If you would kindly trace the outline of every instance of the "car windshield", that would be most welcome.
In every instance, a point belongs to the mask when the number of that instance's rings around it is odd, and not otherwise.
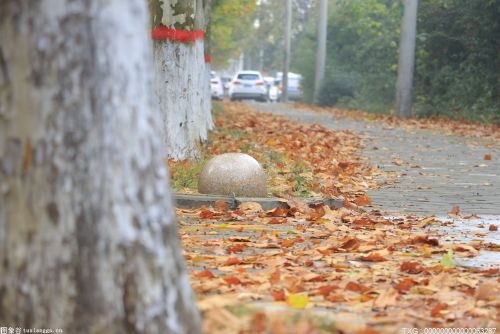
[[[251,74],[245,73],[247,74],[240,74],[238,75],[238,79],[245,80],[258,80],[259,78],[260,77],[256,74]]]

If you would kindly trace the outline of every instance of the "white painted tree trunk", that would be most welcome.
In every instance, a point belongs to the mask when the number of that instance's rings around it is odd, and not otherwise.
[[[204,39],[199,39],[193,42],[182,43],[178,41],[164,40],[154,42],[155,76],[155,86],[163,119],[165,151],[166,156],[176,160],[193,159],[200,158],[200,144],[207,139],[208,131],[213,125],[211,113],[210,86],[210,79],[204,56]],[[164,0],[162,7],[162,13],[155,13],[161,17],[159,21],[166,27],[191,31],[195,29],[203,30],[204,26],[202,1],[198,0]],[[191,13],[187,12],[179,13],[173,10],[176,5],[195,10]],[[188,22],[186,17],[193,16],[193,23]]]
[[[205,68],[203,40],[198,40],[190,43],[182,43],[171,41],[155,41],[154,51],[155,65],[155,87],[163,120],[165,151],[167,157],[177,160],[181,160],[200,157],[200,143],[208,138],[208,130],[211,126],[210,100],[207,101],[206,93],[209,89],[210,81]]]
[[[1,0],[0,5],[0,325],[29,328],[61,328],[66,333],[200,333],[200,320],[184,264],[176,228],[167,172],[161,149],[161,130],[153,85],[153,64],[146,2],[142,0],[57,0]]]

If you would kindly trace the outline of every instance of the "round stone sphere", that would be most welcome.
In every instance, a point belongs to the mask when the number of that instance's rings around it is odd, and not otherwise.
[[[208,161],[201,171],[198,181],[198,192],[204,194],[229,195],[233,193],[239,197],[267,197],[266,176],[260,164],[252,157],[246,154],[238,153],[226,153],[214,157]]]

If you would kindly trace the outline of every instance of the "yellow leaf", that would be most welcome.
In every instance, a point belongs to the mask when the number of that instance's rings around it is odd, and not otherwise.
[[[307,294],[288,294],[286,298],[286,303],[291,307],[299,309],[302,309],[306,307],[309,301]]]
[[[444,268],[455,268],[454,254],[452,249],[448,249],[448,253],[444,254],[441,260],[441,264],[443,267]]]

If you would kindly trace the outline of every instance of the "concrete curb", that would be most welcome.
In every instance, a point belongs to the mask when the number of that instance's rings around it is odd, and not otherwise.
[[[223,201],[229,204],[229,210],[235,210],[241,203],[250,202],[255,202],[260,204],[264,210],[271,210],[278,207],[283,208],[291,208],[287,203],[286,199],[276,198],[260,198],[240,197],[216,195],[174,193],[174,199],[177,208],[198,208],[204,205],[207,206],[214,206],[216,201]],[[305,198],[307,199],[300,199],[307,204],[312,205],[324,204],[330,207],[338,208],[343,207],[343,201],[339,199],[329,198]]]

